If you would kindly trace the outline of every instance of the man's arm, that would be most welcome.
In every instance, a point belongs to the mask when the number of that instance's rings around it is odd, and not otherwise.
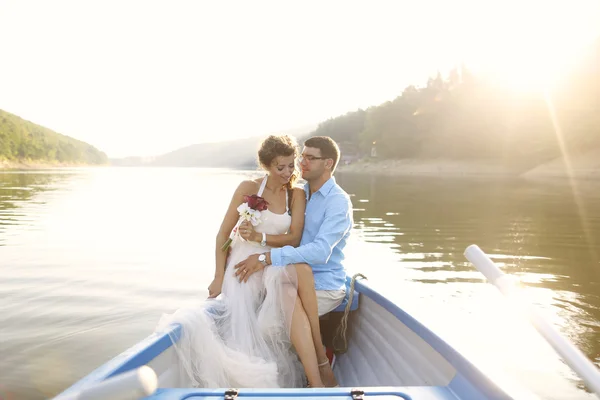
[[[324,221],[319,229],[318,233],[313,242],[297,247],[288,246],[273,249],[267,256],[267,262],[275,266],[283,266],[294,263],[323,264],[327,263],[332,253],[333,249],[348,231],[352,228],[351,221],[352,206],[350,201],[346,196],[338,195],[327,204]]]

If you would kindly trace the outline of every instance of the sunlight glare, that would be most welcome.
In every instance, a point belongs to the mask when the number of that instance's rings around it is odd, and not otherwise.
[[[542,91],[552,86],[572,63],[576,62],[577,56],[594,40],[600,35],[600,25],[596,22],[600,16],[600,2],[594,1],[560,2],[524,1],[526,2],[508,1],[492,10],[488,2],[481,12],[496,13],[496,18],[492,25],[475,24],[470,26],[470,32],[465,32],[467,63],[474,69],[487,75],[503,86],[518,91]]]
[[[555,133],[557,142],[560,149],[575,203],[577,206],[579,217],[584,233],[585,237],[584,239],[591,252],[594,247],[593,244],[593,236],[586,211],[580,195],[576,180],[574,178],[573,168],[570,155],[565,143],[564,136],[557,117],[552,99],[549,93],[545,91],[544,98]]]

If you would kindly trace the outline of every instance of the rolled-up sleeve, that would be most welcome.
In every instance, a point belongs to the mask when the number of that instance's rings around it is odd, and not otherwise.
[[[285,246],[281,248],[276,248],[271,250],[271,261],[273,266],[283,266],[294,263],[323,264],[327,263],[332,253],[333,249],[351,228],[352,222],[352,209],[350,200],[342,194],[337,194],[332,196],[331,201],[327,202],[324,221],[319,229],[315,239],[311,242],[300,246],[296,248],[291,246]]]

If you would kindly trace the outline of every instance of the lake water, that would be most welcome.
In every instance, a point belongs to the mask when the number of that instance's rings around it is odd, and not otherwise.
[[[198,297],[205,297],[214,269],[214,238],[235,187],[241,179],[258,176],[258,172],[199,169],[96,168],[0,172],[0,399],[41,399],[50,397],[152,332],[160,316]],[[461,254],[468,245],[476,242],[506,270],[524,282],[526,297],[589,357],[600,365],[600,185],[594,182],[536,181],[408,177],[396,178],[341,174],[336,179],[351,194],[355,210],[354,234],[348,248],[348,270],[365,274],[372,285],[394,300],[514,394],[547,399],[592,399],[576,376],[529,325],[511,310],[495,288],[489,285]]]

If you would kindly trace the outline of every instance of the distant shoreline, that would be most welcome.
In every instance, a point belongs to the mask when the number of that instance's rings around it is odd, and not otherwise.
[[[477,162],[469,161],[443,160],[429,160],[409,159],[393,160],[363,160],[347,164],[341,164],[337,167],[337,171],[342,172],[366,174],[374,174],[390,176],[480,176],[501,176],[506,177],[519,175],[519,171],[514,168],[508,168],[504,166],[482,161]]]
[[[335,172],[369,175],[391,176],[468,177],[512,178],[529,179],[567,179],[600,180],[600,155],[598,149],[583,157],[573,158],[570,163],[570,174],[562,158],[553,160],[530,169],[524,169],[520,167],[512,167],[484,160],[470,161],[442,159],[391,159],[385,160],[365,159],[346,164],[340,163]],[[114,166],[110,164],[103,165],[34,161],[14,161],[0,160],[0,171],[23,170],[98,167]],[[205,166],[199,168],[211,168]]]
[[[483,160],[473,161],[467,161],[436,159],[432,159],[368,160],[362,160],[347,164],[340,164],[337,169],[338,172],[347,173],[380,175],[385,176],[428,176],[451,177],[486,177],[536,179],[577,179],[600,180],[600,153],[598,149],[582,156],[572,158],[568,169],[562,157],[529,169],[524,169],[520,167],[511,167]]]
[[[62,168],[85,167],[97,167],[102,165],[83,164],[75,163],[46,162],[42,161],[16,161],[0,160],[0,171],[7,170],[26,170],[43,169]]]

